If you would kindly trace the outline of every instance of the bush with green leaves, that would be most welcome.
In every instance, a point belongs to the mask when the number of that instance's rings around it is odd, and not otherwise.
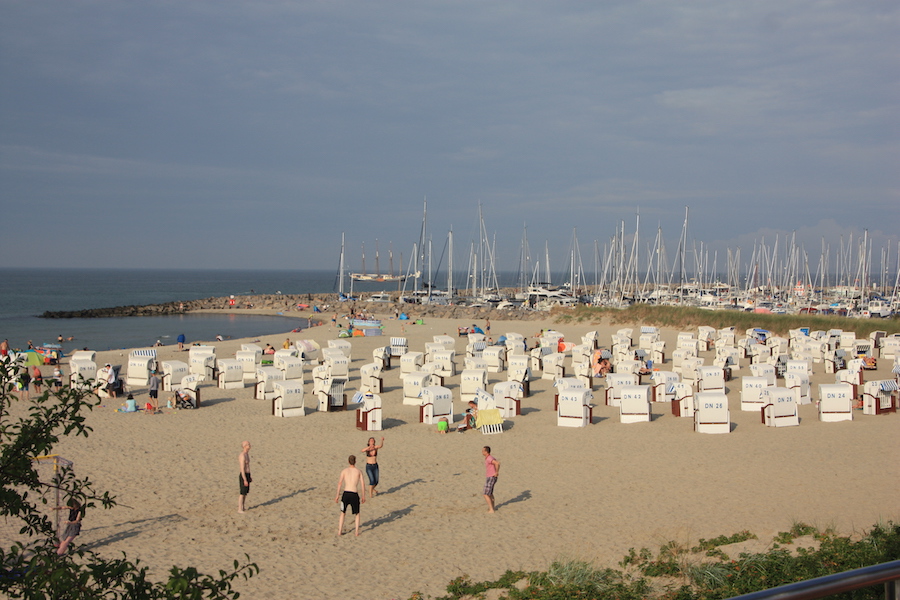
[[[442,600],[457,600],[463,597],[480,597],[487,589],[502,588],[501,598],[512,600],[560,600],[574,598],[589,600],[710,600],[726,598],[800,581],[900,559],[900,524],[877,525],[860,537],[838,536],[831,528],[823,531],[799,522],[789,531],[778,535],[768,551],[760,553],[741,553],[737,559],[731,559],[718,547],[757,538],[747,531],[700,541],[693,548],[672,541],[662,545],[655,555],[647,548],[631,549],[619,564],[622,570],[599,568],[588,562],[575,559],[555,561],[546,572],[521,573],[508,571],[499,581],[475,583],[464,577],[452,582]],[[777,540],[812,535],[818,543],[818,548],[797,547],[793,552],[781,546]],[[872,586],[837,596],[854,600],[883,598],[882,586]]]
[[[0,595],[10,598],[33,600],[83,600],[102,599],[141,600],[174,599],[195,600],[208,599],[217,600],[236,599],[241,594],[232,588],[234,580],[253,577],[260,569],[245,556],[245,562],[234,561],[232,568],[213,575],[204,574],[191,567],[172,567],[165,582],[148,580],[148,568],[136,560],[132,562],[123,554],[121,558],[110,558],[76,547],[64,556],[57,556],[55,527],[47,512],[47,505],[61,492],[66,501],[74,499],[86,508],[113,508],[117,503],[108,492],[97,490],[88,476],[77,477],[72,469],[64,467],[50,480],[42,480],[33,458],[50,454],[63,436],[87,437],[92,430],[86,423],[86,415],[99,404],[100,399],[91,392],[67,386],[22,399],[15,389],[15,379],[22,367],[5,356],[0,362],[0,518],[20,522],[19,539],[0,546]]]

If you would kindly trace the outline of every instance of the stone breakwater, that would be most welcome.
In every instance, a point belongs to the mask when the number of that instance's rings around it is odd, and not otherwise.
[[[499,310],[489,307],[424,305],[395,302],[365,302],[365,296],[356,301],[339,302],[337,294],[285,294],[281,295],[257,295],[235,296],[233,305],[230,297],[212,297],[203,299],[146,305],[135,305],[67,311],[46,311],[40,317],[51,319],[126,317],[175,315],[201,311],[218,311],[239,310],[277,312],[290,316],[317,318],[311,314],[315,306],[323,312],[318,314],[322,319],[336,312],[341,315],[348,313],[364,312],[379,316],[394,316],[397,311],[407,314],[411,319],[430,317],[474,320],[493,318],[497,319],[532,320],[546,319],[549,313],[517,309],[509,310]]]

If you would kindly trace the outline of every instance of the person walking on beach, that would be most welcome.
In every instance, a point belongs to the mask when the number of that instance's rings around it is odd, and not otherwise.
[[[485,459],[486,476],[486,480],[483,491],[484,496],[489,508],[489,513],[495,513],[494,488],[499,474],[500,462],[491,455],[491,448],[488,446],[484,446],[482,452]]]
[[[71,499],[68,505],[63,507],[56,507],[56,510],[70,510],[64,531],[60,537],[60,543],[57,550],[57,555],[62,556],[66,554],[70,545],[76,536],[80,535],[82,518],[84,514],[84,508],[76,499]]]
[[[242,441],[242,450],[238,457],[239,467],[239,492],[238,513],[246,513],[245,500],[250,488],[250,484],[252,480],[250,472],[250,457],[249,453],[251,446],[250,441]]]
[[[348,459],[349,466],[342,470],[338,482],[335,503],[340,502],[340,512],[338,536],[342,536],[346,509],[350,508],[355,516],[355,536],[359,536],[360,514],[360,505],[365,502],[365,486],[362,473],[355,465],[356,461],[355,455],[350,455]],[[343,495],[341,492],[343,486]]]
[[[183,351],[186,340],[185,334],[182,333],[178,335],[177,339],[178,347],[179,351]]]
[[[369,481],[369,498],[373,497],[377,494],[376,487],[379,482],[379,468],[377,460],[378,450],[382,448],[384,444],[384,437],[381,438],[381,444],[376,445],[374,437],[370,437],[366,448],[360,451],[366,455],[366,471]]]

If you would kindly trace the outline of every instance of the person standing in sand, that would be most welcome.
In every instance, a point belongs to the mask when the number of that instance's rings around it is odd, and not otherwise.
[[[483,491],[484,496],[489,508],[489,513],[495,513],[495,507],[493,491],[499,474],[500,462],[491,455],[491,448],[484,445],[482,453],[485,458],[486,480]]]
[[[249,453],[251,446],[250,441],[242,441],[242,450],[238,457],[239,467],[239,492],[238,513],[245,513],[245,500],[250,488],[250,484],[252,480],[250,472],[250,457]]]
[[[368,441],[367,447],[360,451],[366,455],[366,471],[369,481],[369,497],[374,497],[377,493],[376,488],[379,482],[379,476],[380,474],[377,459],[378,450],[382,448],[384,444],[384,437],[381,438],[381,444],[376,445],[374,437],[370,437]]]
[[[60,538],[60,543],[57,549],[57,555],[62,556],[66,554],[69,547],[75,538],[80,534],[82,519],[84,515],[84,508],[78,501],[72,498],[67,506],[61,507],[56,507],[55,510],[64,510],[68,509],[69,513],[65,529]]]
[[[157,374],[156,370],[153,370],[148,381],[148,395],[151,400],[155,410],[159,410],[158,394],[161,382]]]
[[[365,486],[362,473],[355,465],[356,461],[355,455],[350,455],[348,459],[349,466],[342,470],[337,486],[337,490],[334,503],[340,502],[341,513],[339,519],[339,526],[338,535],[342,536],[345,515],[347,508],[351,508],[355,517],[355,536],[359,536],[360,514],[360,505],[365,502]],[[341,492],[343,486],[343,495]]]

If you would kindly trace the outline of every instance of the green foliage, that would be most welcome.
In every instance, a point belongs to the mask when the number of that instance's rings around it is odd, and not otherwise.
[[[710,600],[730,597],[872,565],[900,559],[900,524],[877,525],[857,541],[829,530],[823,532],[803,523],[795,523],[789,531],[778,535],[791,538],[813,535],[820,541],[819,549],[799,548],[793,553],[786,548],[774,547],[766,553],[743,553],[737,560],[729,560],[718,547],[757,538],[747,531],[700,541],[692,549],[671,541],[661,546],[655,558],[646,547],[637,552],[633,547],[618,565],[624,570],[638,572],[636,576],[618,570],[597,568],[588,562],[579,560],[557,560],[546,571],[527,574],[529,586],[520,590],[513,585],[526,574],[508,571],[498,582],[473,583],[466,576],[456,580],[447,588],[450,595],[443,600],[455,600],[464,596],[481,597],[487,589],[505,588],[505,596],[511,600],[562,600],[572,598],[596,600],[618,599],[623,600]],[[840,596],[855,599],[880,599],[883,593],[881,586],[874,586]],[[711,554],[718,560],[705,562],[703,556]]]
[[[712,326],[718,329],[734,326],[739,333],[754,326],[764,328],[780,335],[787,335],[789,330],[807,326],[814,330],[842,329],[855,331],[860,338],[867,337],[872,331],[883,330],[889,334],[900,332],[900,319],[896,316],[889,319],[860,319],[835,316],[805,315],[786,315],[754,313],[731,310],[706,310],[698,308],[636,304],[623,309],[582,306],[571,309],[556,308],[551,314],[560,322],[585,323],[598,323],[607,318],[611,324],[639,324],[680,329],[686,329],[702,325]]]
[[[690,550],[695,553],[699,552],[708,551],[723,545],[727,545],[745,541],[751,539],[757,539],[757,535],[745,530],[729,536],[721,536],[708,540],[702,538],[698,541],[698,545]]]
[[[97,491],[88,477],[77,477],[72,469],[63,466],[51,481],[42,481],[33,458],[50,454],[63,436],[87,437],[92,430],[85,422],[85,413],[97,406],[100,400],[89,391],[82,391],[68,386],[23,400],[16,394],[13,383],[19,367],[6,361],[0,361],[0,517],[19,521],[21,540],[0,548],[0,596],[17,599],[34,600],[54,599],[77,600],[111,599],[132,600],[178,599],[183,600],[226,600],[238,598],[240,594],[233,589],[233,582],[257,575],[259,568],[245,557],[245,562],[234,561],[233,569],[212,576],[201,573],[192,567],[172,567],[165,582],[150,581],[147,577],[148,568],[125,557],[112,560],[77,547],[62,558],[56,554],[54,525],[46,513],[46,506],[59,490],[66,499],[77,499],[85,509],[100,507],[107,509],[116,505],[115,498],[107,492]]]

